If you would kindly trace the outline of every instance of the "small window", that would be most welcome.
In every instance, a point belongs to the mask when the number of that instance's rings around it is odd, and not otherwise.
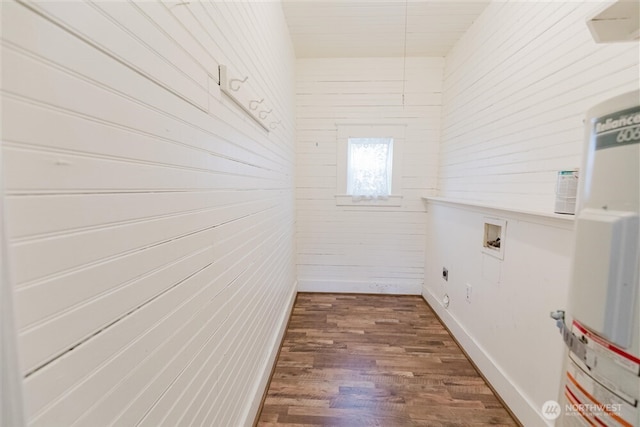
[[[403,148],[405,137],[405,124],[380,124],[337,124],[336,193],[335,197],[337,206],[363,206],[367,207],[380,206],[393,206],[398,207],[402,205],[402,171]]]
[[[392,182],[393,154],[393,138],[348,138],[347,194],[354,196],[377,197],[386,197],[391,194]]]

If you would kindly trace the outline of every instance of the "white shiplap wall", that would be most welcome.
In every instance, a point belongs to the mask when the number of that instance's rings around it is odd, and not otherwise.
[[[523,424],[527,426],[548,426],[539,409],[546,400],[558,400],[563,348],[562,341],[547,313],[567,306],[573,225],[570,217],[546,217],[553,212],[557,170],[580,167],[584,140],[583,118],[587,109],[605,99],[639,87],[638,43],[596,45],[590,35],[584,20],[601,7],[597,2],[551,2],[493,1],[446,58],[444,77],[443,121],[438,185],[440,195],[450,199],[460,199],[494,207],[506,206],[510,209],[497,209],[440,201],[430,202],[427,235],[425,296]],[[488,217],[506,220],[503,261],[484,254],[481,247],[484,223]],[[450,279],[446,283],[441,277],[442,266],[448,267]],[[451,298],[447,310],[441,302],[445,293]],[[470,303],[466,301],[466,288],[472,286]],[[517,209],[544,214],[518,214]]]
[[[543,2],[495,1],[485,11],[447,56],[444,75],[444,105],[439,180],[440,195],[540,211],[553,212],[556,171],[580,166],[584,132],[582,122],[586,110],[602,100],[638,88],[639,71],[638,60],[640,53],[637,43],[625,43],[596,45],[584,22],[603,5],[596,2]]]
[[[420,293],[423,276],[425,211],[421,196],[436,186],[437,158],[441,105],[442,58],[407,58],[405,72],[403,58],[334,58],[330,59],[302,59],[297,61],[296,111],[297,121],[296,141],[297,159],[296,179],[298,274],[301,290],[355,292]],[[401,173],[402,207],[336,206],[337,178],[337,124],[406,124]],[[405,89],[405,106],[402,101],[403,85]]]
[[[6,186],[7,223],[13,261],[20,360],[25,379],[25,403],[29,424],[34,426],[165,425],[240,425],[252,422],[295,290],[294,209],[294,66],[293,51],[280,6],[276,3],[168,2],[2,2],[2,165]],[[219,91],[217,65],[226,64],[250,77],[251,90],[264,98],[282,123],[268,134]]]

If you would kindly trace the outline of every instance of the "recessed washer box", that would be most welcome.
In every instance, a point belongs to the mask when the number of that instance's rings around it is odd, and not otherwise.
[[[506,226],[506,220],[485,217],[483,223],[484,221],[482,252],[490,255],[502,260],[504,259],[505,238]]]

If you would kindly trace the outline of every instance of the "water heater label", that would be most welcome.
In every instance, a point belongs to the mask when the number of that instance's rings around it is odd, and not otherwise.
[[[570,360],[592,379],[617,397],[638,410],[640,402],[640,359],[626,352],[622,349],[590,331],[574,319],[571,330],[586,347],[586,353],[583,358],[570,354]],[[572,375],[582,383],[576,371],[571,371]]]
[[[637,405],[631,404],[625,400],[620,398],[608,388],[592,378],[571,360],[566,372],[565,385],[565,396],[569,405],[565,407],[565,413],[568,417],[585,419],[586,423],[566,423],[563,425],[593,425],[634,427],[633,420],[637,419],[638,409]]]
[[[640,376],[640,359],[626,352],[622,349],[603,338],[586,329],[583,325],[576,320],[574,320],[572,326],[575,334],[584,337],[584,341],[588,342],[588,346],[593,352],[605,355],[613,360],[619,365],[630,371],[636,376]]]
[[[624,145],[640,143],[640,106],[638,106],[601,117],[593,119],[593,133],[596,139],[596,150]]]

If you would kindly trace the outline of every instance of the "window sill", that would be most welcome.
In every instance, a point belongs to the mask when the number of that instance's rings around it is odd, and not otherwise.
[[[391,195],[384,199],[372,199],[354,200],[352,195],[335,195],[336,201],[336,206],[362,206],[369,207],[373,206],[400,207],[402,204],[402,195]]]

